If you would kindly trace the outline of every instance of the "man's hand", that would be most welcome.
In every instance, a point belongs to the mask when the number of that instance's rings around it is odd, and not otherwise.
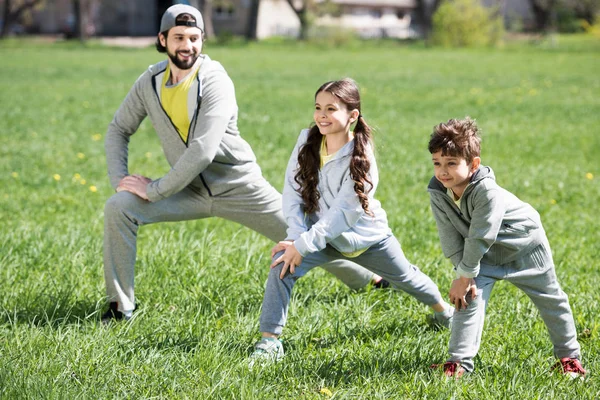
[[[459,277],[453,281],[449,294],[450,302],[454,305],[456,310],[465,309],[467,308],[468,304],[466,300],[467,295],[470,293],[472,298],[475,299],[477,296],[477,288],[474,279],[465,277]]]
[[[280,279],[284,279],[285,275],[289,267],[289,272],[294,275],[295,271],[295,267],[302,263],[303,258],[297,250],[294,245],[293,241],[281,241],[275,245],[271,251],[271,258],[277,253],[281,251],[285,250],[283,254],[275,260],[274,260],[270,266],[271,269],[275,267],[282,262],[284,263],[283,267],[280,274]]]
[[[148,200],[147,193],[147,185],[152,181],[150,178],[135,174],[133,175],[127,176],[121,179],[117,188],[117,192],[123,191],[127,191],[136,195],[144,200]]]

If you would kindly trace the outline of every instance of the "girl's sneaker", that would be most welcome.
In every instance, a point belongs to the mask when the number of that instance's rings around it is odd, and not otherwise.
[[[572,378],[584,378],[586,371],[582,366],[581,362],[576,358],[570,358],[562,358],[553,366],[552,370],[559,368],[561,369],[561,373],[568,376]]]
[[[255,344],[253,353],[250,357],[249,366],[251,368],[256,365],[266,365],[281,360],[284,355],[283,344],[276,338],[269,338],[263,337]]]

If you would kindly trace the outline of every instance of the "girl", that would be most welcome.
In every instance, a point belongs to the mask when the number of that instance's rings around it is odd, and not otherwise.
[[[314,267],[333,260],[349,259],[386,279],[392,286],[403,290],[434,309],[434,321],[448,328],[454,311],[443,299],[438,289],[431,279],[406,259],[398,242],[389,228],[385,212],[374,196],[378,181],[378,173],[371,143],[371,130],[362,115],[358,88],[352,79],[343,79],[326,83],[317,90],[315,97],[314,126],[301,132],[287,168],[283,194],[283,211],[288,227],[286,240],[278,243],[272,250],[272,259],[260,318],[261,340],[256,343],[251,365],[257,360],[279,360],[283,355],[283,347],[278,338],[286,321],[291,292],[296,281]]]

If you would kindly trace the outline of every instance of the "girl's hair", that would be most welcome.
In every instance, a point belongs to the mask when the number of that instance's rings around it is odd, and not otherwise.
[[[351,177],[355,183],[354,188],[363,209],[369,215],[373,215],[369,208],[369,202],[367,194],[372,188],[372,183],[368,175],[370,168],[370,162],[365,151],[372,140],[372,130],[361,114],[360,95],[356,84],[350,77],[341,80],[328,82],[322,85],[315,93],[315,97],[322,92],[327,92],[338,98],[348,111],[358,110],[359,114],[354,131],[354,147],[350,164],[350,171]],[[319,210],[318,200],[321,198],[317,188],[319,180],[320,152],[322,137],[318,127],[313,124],[309,131],[307,141],[300,150],[298,156],[299,168],[294,178],[300,186],[298,191],[301,195],[304,203],[304,211],[309,214]],[[365,183],[370,184],[369,188],[365,190]]]
[[[431,154],[441,151],[443,156],[450,156],[464,158],[468,164],[476,157],[480,157],[480,145],[481,139],[479,135],[479,130],[475,121],[468,117],[462,120],[452,119],[445,123],[441,123],[433,128],[434,130],[430,137],[428,148]]]

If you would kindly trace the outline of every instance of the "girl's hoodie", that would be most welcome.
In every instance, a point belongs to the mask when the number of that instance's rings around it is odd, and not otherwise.
[[[428,186],[432,211],[436,221],[442,249],[445,256],[450,259],[457,271],[457,275],[472,278],[479,274],[480,264],[499,265],[510,263],[526,254],[539,244],[546,242],[546,238],[538,212],[531,206],[497,184],[492,169],[481,165],[473,175],[461,198],[460,209],[447,193],[447,189],[433,176]]]
[[[386,214],[379,201],[374,198],[378,180],[378,171],[372,148],[368,146],[367,153],[371,164],[369,176],[373,186],[368,193],[370,210],[374,215],[370,216],[365,213],[354,190],[354,183],[350,175],[349,166],[355,140],[350,141],[337,152],[332,160],[325,164],[319,172],[318,190],[320,195],[318,212],[305,214],[301,195],[297,190],[299,186],[294,179],[298,166],[298,152],[307,141],[309,129],[301,131],[287,167],[283,193],[283,211],[288,226],[287,233],[287,240],[294,241],[295,247],[302,256],[322,250],[328,244],[340,252],[353,252],[365,249],[381,241],[392,234],[388,224]],[[366,184],[366,190],[370,187]]]

